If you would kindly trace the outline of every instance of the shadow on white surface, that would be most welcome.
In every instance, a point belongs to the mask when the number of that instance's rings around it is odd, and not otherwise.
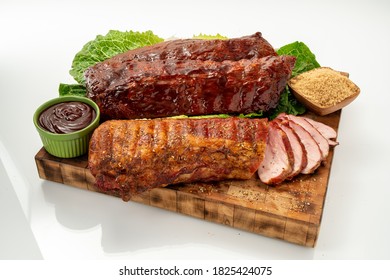
[[[60,224],[76,233],[82,234],[86,231],[101,226],[101,246],[105,254],[120,257],[147,259],[234,259],[238,258],[251,259],[313,259],[314,249],[291,244],[284,241],[269,238],[176,213],[161,209],[132,202],[126,203],[117,198],[74,188],[64,185],[43,181],[42,186],[45,200],[49,203],[54,205],[56,218]],[[204,255],[205,250],[210,254]]]

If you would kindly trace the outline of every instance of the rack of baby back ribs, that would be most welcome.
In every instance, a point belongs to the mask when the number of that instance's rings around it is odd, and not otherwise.
[[[90,67],[85,73],[87,96],[98,104],[104,121],[94,132],[89,145],[88,167],[96,180],[96,186],[100,191],[117,193],[126,201],[135,195],[150,189],[179,183],[219,181],[229,179],[250,179],[257,171],[260,181],[273,185],[292,178],[300,173],[309,174],[315,171],[327,157],[331,146],[335,146],[336,131],[328,126],[305,117],[282,114],[270,121],[266,118],[241,118],[234,115],[263,111],[267,112],[275,108],[291,74],[296,57],[276,54],[273,47],[258,32],[251,36],[224,40],[181,39],[168,41],[126,52]],[[188,116],[210,115],[229,114],[233,117],[223,118],[217,116],[205,118]]]

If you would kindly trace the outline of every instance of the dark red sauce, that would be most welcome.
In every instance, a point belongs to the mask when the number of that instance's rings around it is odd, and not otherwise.
[[[39,117],[39,125],[44,129],[50,132],[60,134],[65,134],[75,132],[80,130],[88,126],[96,117],[96,112],[92,107],[85,103],[72,101],[73,102],[65,102],[53,105],[42,112]]]

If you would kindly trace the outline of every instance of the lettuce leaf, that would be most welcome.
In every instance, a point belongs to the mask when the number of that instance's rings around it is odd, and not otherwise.
[[[291,55],[296,57],[296,61],[291,77],[296,77],[294,76],[321,66],[317,61],[315,55],[311,51],[306,44],[297,41],[283,46],[277,50],[278,55]],[[272,119],[276,117],[280,113],[284,112],[288,114],[299,115],[305,113],[306,109],[302,104],[297,101],[297,100],[290,91],[287,85],[281,95],[279,102],[276,108],[270,113],[269,118]]]
[[[293,95],[290,91],[288,86],[286,84],[286,86],[282,93],[281,94],[279,102],[277,106],[274,110],[272,110],[268,117],[271,119],[273,119],[279,115],[279,114],[284,112],[288,114],[298,115],[302,114],[306,112],[306,108],[300,103],[298,101]]]
[[[232,117],[231,115],[227,114],[213,114],[209,115],[198,115],[194,116],[182,115],[168,117],[168,118],[175,119],[188,119],[186,118],[195,119],[199,119],[216,118],[227,118]]]
[[[203,39],[207,40],[212,39],[220,39],[224,40],[229,38],[228,37],[221,35],[218,33],[215,35],[208,35],[200,33],[199,35],[194,35],[193,38],[196,39]]]
[[[58,91],[60,96],[74,95],[78,96],[82,96],[82,97],[86,96],[86,89],[84,85],[76,84],[66,84],[60,83]]]
[[[277,50],[278,55],[291,55],[296,57],[296,61],[295,66],[292,72],[292,77],[296,77],[294,76],[321,66],[316,60],[315,56],[307,46],[302,42],[297,41],[286,45],[282,47]]]
[[[257,111],[259,112],[255,112],[247,114],[239,114],[238,117],[243,118],[259,118],[264,117],[264,112],[262,111]]]
[[[99,62],[103,61],[116,55],[127,51],[133,49],[158,43],[164,40],[151,32],[153,31],[140,32],[128,31],[123,32],[115,30],[110,30],[105,36],[99,35],[93,40],[85,44],[81,50],[76,54],[72,63],[72,67],[69,72],[74,79],[80,84],[85,84],[84,72],[87,68]]]

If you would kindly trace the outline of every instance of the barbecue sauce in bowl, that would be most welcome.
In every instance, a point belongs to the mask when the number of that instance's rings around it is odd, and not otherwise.
[[[39,117],[39,125],[44,129],[50,132],[58,134],[66,134],[75,132],[81,130],[86,127],[93,122],[96,117],[96,113],[94,109],[89,105],[85,103],[77,101],[70,101],[56,104],[48,108],[41,113]]]

